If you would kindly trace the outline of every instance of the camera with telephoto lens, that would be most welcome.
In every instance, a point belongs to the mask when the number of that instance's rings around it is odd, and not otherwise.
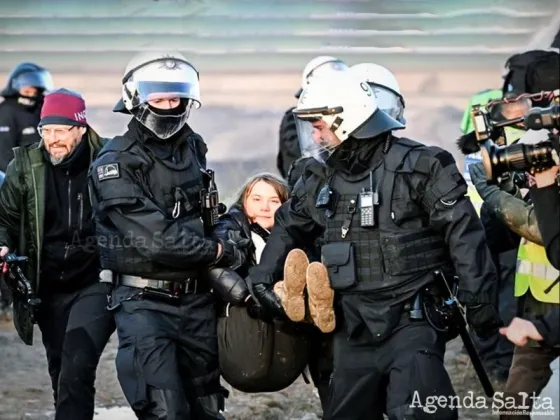
[[[552,130],[560,130],[560,89],[553,92],[542,92],[538,94],[529,95],[525,94],[513,99],[507,99],[489,102],[485,110],[479,105],[474,105],[471,112],[475,128],[476,137],[481,147],[482,158],[486,173],[490,180],[495,180],[506,172],[524,172],[535,173],[549,168],[557,164],[552,156],[555,149],[560,154],[558,134],[553,134]],[[518,143],[507,146],[497,146],[492,139],[498,135],[505,138],[503,131],[507,126],[519,126],[526,130],[549,130],[548,139],[536,144],[528,144]],[[538,107],[532,107],[522,117],[506,119],[498,117],[504,115],[505,106],[519,103],[518,101],[530,99],[532,103],[541,101],[550,98],[550,103],[546,108]]]

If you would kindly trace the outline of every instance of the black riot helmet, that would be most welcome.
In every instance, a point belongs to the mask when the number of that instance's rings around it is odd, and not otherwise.
[[[44,68],[36,64],[29,62],[25,62],[17,65],[11,72],[8,78],[7,84],[1,92],[0,95],[6,98],[19,96],[19,89],[26,86],[35,87],[43,93],[53,89],[53,81],[50,72]]]

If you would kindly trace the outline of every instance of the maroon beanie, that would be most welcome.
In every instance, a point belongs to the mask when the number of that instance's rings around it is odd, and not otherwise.
[[[77,92],[65,89],[57,89],[45,96],[43,105],[41,111],[39,126],[50,124],[56,124],[76,126],[87,126],[85,101],[81,95]]]

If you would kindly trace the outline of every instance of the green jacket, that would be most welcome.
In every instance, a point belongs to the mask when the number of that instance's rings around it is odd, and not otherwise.
[[[30,259],[24,272],[37,292],[40,281],[39,274],[45,207],[45,160],[43,152],[43,142],[27,146],[14,148],[14,158],[8,166],[4,183],[0,191],[0,246],[7,246],[11,252],[15,252],[19,255],[26,255]],[[106,140],[101,138],[94,130],[88,127],[86,134],[91,152],[91,163],[103,146]]]

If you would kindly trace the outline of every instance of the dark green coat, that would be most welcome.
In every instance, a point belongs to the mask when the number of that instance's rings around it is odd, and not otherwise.
[[[43,151],[43,142],[28,146],[14,148],[14,158],[7,167],[5,180],[0,190],[0,246],[7,246],[12,252],[29,257],[29,262],[26,267],[25,274],[37,293],[40,286],[40,260],[44,228],[45,202],[45,167],[46,163]],[[91,152],[90,165],[103,146],[105,141],[89,126],[85,135],[89,144]],[[20,327],[29,324],[29,314],[23,313],[20,306],[14,302],[14,322],[21,336]],[[32,343],[32,328],[31,332],[27,331],[22,338],[28,345]]]

